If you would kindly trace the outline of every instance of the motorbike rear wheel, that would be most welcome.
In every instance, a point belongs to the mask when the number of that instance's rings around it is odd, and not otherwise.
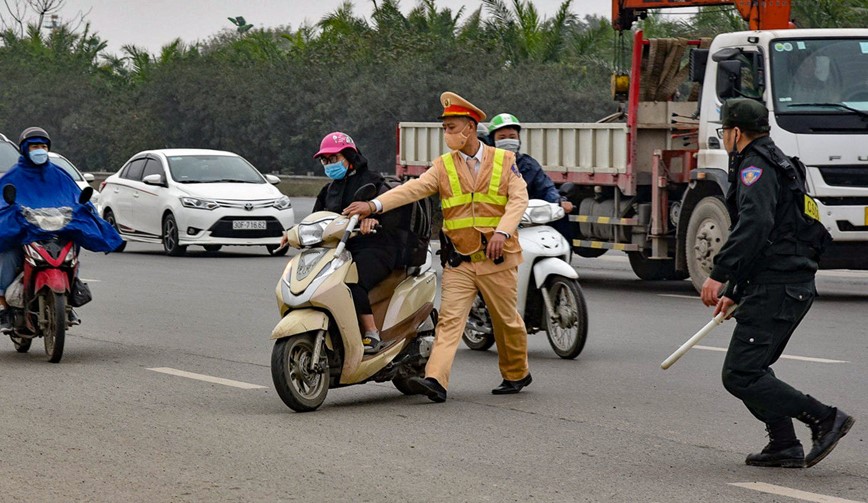
[[[18,353],[27,353],[31,346],[32,342],[31,338],[20,337],[12,335],[9,336],[15,348]]]
[[[477,295],[472,305],[462,339],[465,345],[473,350],[482,351],[488,350],[495,342],[490,315],[481,295]],[[476,330],[470,326],[473,325],[485,330]]]
[[[324,346],[320,356],[319,367],[318,371],[311,371],[310,366],[313,357],[315,338],[314,333],[307,333],[280,339],[276,341],[273,349],[271,363],[272,377],[277,393],[286,405],[297,412],[306,412],[316,410],[325,400],[329,387],[329,368]]]
[[[546,331],[551,347],[558,356],[565,359],[575,359],[581,352],[587,339],[588,319],[586,303],[577,280],[555,275],[547,279],[545,287],[551,300],[554,313],[554,320],[546,313],[544,317],[546,321]]]
[[[49,290],[44,290],[38,294],[40,297],[40,308],[46,321],[42,333],[44,341],[46,355],[48,356],[48,361],[52,363],[57,363],[62,359],[64,349],[66,325],[66,295],[53,292]]]

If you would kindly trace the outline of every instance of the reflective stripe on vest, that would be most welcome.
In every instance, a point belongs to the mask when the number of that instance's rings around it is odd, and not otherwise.
[[[452,197],[441,199],[441,207],[445,209],[474,202],[486,203],[496,205],[505,206],[508,200],[507,196],[500,196],[498,192],[502,176],[503,166],[503,161],[506,151],[501,149],[496,149],[493,162],[493,169],[491,175],[489,186],[488,193],[463,193],[461,188],[457,171],[451,153],[444,154],[441,158],[444,164],[452,192]]]

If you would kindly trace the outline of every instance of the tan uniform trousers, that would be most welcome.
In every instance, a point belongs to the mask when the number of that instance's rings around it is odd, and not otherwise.
[[[426,368],[426,376],[436,379],[444,388],[448,388],[450,372],[458,345],[462,337],[472,304],[479,291],[482,295],[491,316],[499,360],[499,366],[503,379],[514,381],[522,379],[528,375],[527,334],[523,320],[517,311],[517,266],[481,276],[477,274],[475,264],[464,262],[455,268],[445,266],[442,281],[441,305],[434,344]]]

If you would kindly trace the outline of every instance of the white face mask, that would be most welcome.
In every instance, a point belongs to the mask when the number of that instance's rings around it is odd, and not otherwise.
[[[519,151],[521,143],[519,139],[502,139],[495,141],[495,146],[502,149],[517,153]]]

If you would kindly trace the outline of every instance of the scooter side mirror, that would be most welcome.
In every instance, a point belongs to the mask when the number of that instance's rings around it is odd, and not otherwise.
[[[568,195],[572,193],[576,189],[576,185],[572,182],[566,182],[561,185],[558,190],[561,195]]]
[[[377,186],[372,183],[370,183],[362,186],[356,191],[353,197],[354,201],[368,201],[375,198],[378,194]]]
[[[89,186],[84,188],[79,196],[78,200],[79,204],[85,204],[90,201],[93,195],[94,191],[92,187]]]
[[[17,190],[14,185],[10,184],[6,184],[3,188],[2,193],[4,201],[9,205],[14,204],[17,196]]]

